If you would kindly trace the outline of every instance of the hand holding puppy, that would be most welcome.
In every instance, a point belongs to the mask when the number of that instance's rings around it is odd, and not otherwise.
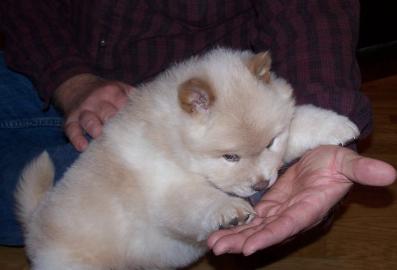
[[[394,168],[385,162],[364,157],[348,149],[336,146],[321,146],[309,152],[299,161],[291,167],[287,171],[265,195],[255,208],[258,216],[249,224],[226,230],[221,230],[214,233],[208,238],[208,245],[216,255],[227,253],[241,253],[249,255],[257,251],[281,242],[295,235],[300,232],[317,224],[326,216],[328,212],[349,190],[354,183],[373,186],[384,186],[392,184],[397,176]]]
[[[66,135],[77,150],[82,152],[87,147],[88,142],[83,133],[87,132],[91,137],[95,138],[101,135],[102,127],[107,120],[115,115],[127,102],[127,95],[134,87],[118,81],[108,81],[96,76],[92,74],[79,74],[69,79],[59,86],[56,91],[55,98],[55,102],[65,114],[65,121],[64,126]]]

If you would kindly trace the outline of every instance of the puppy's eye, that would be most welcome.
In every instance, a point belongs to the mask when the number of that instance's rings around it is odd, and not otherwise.
[[[269,143],[266,147],[267,148],[273,147],[271,146],[273,145],[276,138],[275,136]]]
[[[240,156],[236,154],[224,154],[223,157],[226,161],[231,162],[238,162],[240,160]]]

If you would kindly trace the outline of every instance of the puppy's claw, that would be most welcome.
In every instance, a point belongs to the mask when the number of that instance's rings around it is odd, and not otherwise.
[[[225,229],[229,229],[237,226],[240,225],[249,223],[255,216],[255,214],[253,213],[249,213],[245,215],[243,219],[239,219],[238,217],[235,217],[228,222],[229,223],[223,224],[219,224],[218,229],[219,227],[219,230]]]
[[[218,207],[213,210],[215,210],[213,214],[208,217],[215,221],[211,227],[211,231],[218,229],[222,230],[223,229],[230,229],[237,226],[241,225],[246,224],[252,220],[255,215],[255,212],[251,205],[246,201],[240,198],[234,197],[226,197],[224,201]]]
[[[239,225],[239,221],[237,217],[236,217],[232,219],[226,224],[221,224],[219,225],[219,229],[228,229],[236,226]]]
[[[238,225],[239,223],[239,221],[237,217],[233,218],[229,223],[229,224],[232,228],[233,227]]]
[[[244,219],[245,224],[246,223],[251,220],[251,217],[255,217],[255,214],[251,213],[249,215],[248,213]]]

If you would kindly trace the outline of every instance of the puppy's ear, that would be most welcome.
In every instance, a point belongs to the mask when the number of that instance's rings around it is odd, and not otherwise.
[[[250,71],[259,79],[266,83],[270,83],[270,78],[271,58],[270,53],[271,52],[267,51],[266,52],[262,52],[255,55],[248,59],[247,66]]]
[[[186,81],[179,86],[178,93],[179,103],[182,109],[186,112],[193,115],[199,113],[208,112],[210,108],[213,104],[215,100],[214,92],[208,82],[202,79],[197,78],[193,78]]]

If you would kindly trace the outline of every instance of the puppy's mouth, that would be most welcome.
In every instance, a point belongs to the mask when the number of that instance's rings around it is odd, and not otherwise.
[[[220,187],[211,181],[209,180],[207,180],[208,184],[214,188],[224,193],[229,196],[242,198],[243,199],[247,199],[251,196],[257,192],[257,191],[254,190],[250,188],[250,191],[248,192],[236,192],[228,191]]]

